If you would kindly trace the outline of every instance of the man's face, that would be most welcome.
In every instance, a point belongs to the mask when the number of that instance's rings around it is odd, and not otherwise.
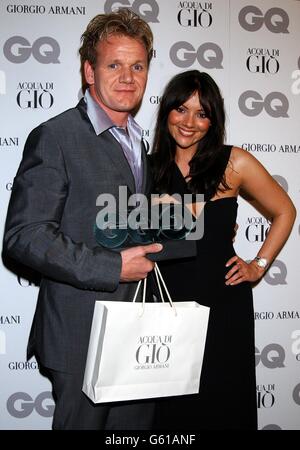
[[[137,107],[142,99],[146,86],[148,72],[147,53],[143,44],[135,39],[121,35],[112,35],[106,40],[99,42],[97,48],[97,60],[95,69],[94,70],[88,61],[85,62],[85,73],[86,79],[90,87],[90,91],[93,97],[103,108],[113,120],[125,114],[126,115]]]

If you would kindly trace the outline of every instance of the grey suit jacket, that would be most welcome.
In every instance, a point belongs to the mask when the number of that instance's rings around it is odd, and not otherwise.
[[[45,122],[31,132],[26,143],[22,160],[14,182],[7,217],[4,238],[4,253],[40,272],[42,276],[37,305],[28,346],[28,358],[34,354],[44,366],[66,372],[82,372],[85,364],[95,299],[130,301],[137,283],[119,283],[121,264],[121,254],[100,247],[95,240],[93,229],[98,211],[96,200],[100,193],[111,193],[118,199],[118,185],[127,185],[130,193],[134,193],[134,180],[128,163],[119,144],[109,131],[97,136],[86,113],[85,101],[81,100],[77,106]],[[144,175],[143,193],[150,191],[150,177],[147,169],[145,148],[141,148]]]

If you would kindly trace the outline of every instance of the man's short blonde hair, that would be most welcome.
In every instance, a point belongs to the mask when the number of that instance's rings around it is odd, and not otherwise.
[[[111,35],[122,35],[130,37],[139,41],[144,45],[148,56],[148,64],[150,63],[153,52],[153,34],[148,24],[136,14],[132,11],[126,8],[121,8],[108,14],[99,14],[92,19],[88,25],[86,30],[81,37],[82,44],[79,50],[82,66],[85,61],[89,61],[92,66],[95,67],[97,59],[97,52],[96,48],[99,41],[105,40]]]

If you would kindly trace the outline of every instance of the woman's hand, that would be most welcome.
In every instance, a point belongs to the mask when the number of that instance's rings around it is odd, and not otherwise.
[[[226,285],[236,285],[240,283],[245,281],[254,282],[260,279],[265,273],[265,269],[258,266],[255,261],[251,261],[250,263],[246,263],[243,259],[237,256],[235,256],[227,260],[226,267],[233,266],[228,272],[225,277],[226,281],[225,282]]]

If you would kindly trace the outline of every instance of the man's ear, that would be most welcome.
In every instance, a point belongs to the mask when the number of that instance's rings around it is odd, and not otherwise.
[[[94,70],[90,62],[86,60],[84,63],[84,73],[86,82],[90,85],[93,85],[94,83]]]

